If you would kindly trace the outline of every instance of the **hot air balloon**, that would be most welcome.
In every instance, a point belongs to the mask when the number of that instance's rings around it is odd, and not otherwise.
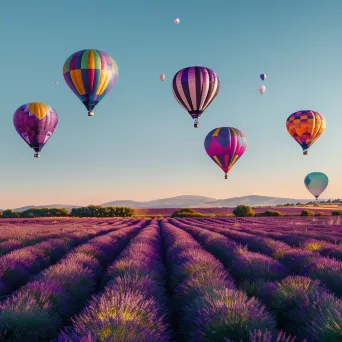
[[[262,94],[266,91],[266,87],[263,85],[261,85],[258,89],[260,93],[261,94]]]
[[[324,173],[318,172],[313,172],[311,173],[310,173],[305,177],[304,182],[305,186],[308,190],[316,199],[317,200],[318,198],[323,192],[327,187],[329,182],[328,178]]]
[[[58,85],[60,83],[58,81],[54,81],[56,82],[54,83]]]
[[[235,128],[229,127],[222,127],[220,128],[216,128],[209,132],[206,137],[204,142],[204,146],[207,153],[212,160],[224,171],[225,175],[225,179],[228,179],[227,175],[230,170],[237,160],[242,156],[246,149],[247,145],[247,139],[245,135],[239,130]]]
[[[71,55],[66,61],[63,68],[64,79],[69,87],[82,102],[88,110],[88,116],[94,116],[93,110],[98,103],[102,100],[105,95],[109,93],[116,81],[118,76],[118,66],[112,57],[101,51],[92,49],[85,49],[77,52]]]
[[[58,116],[55,110],[51,107],[43,103],[33,102],[22,105],[18,108],[14,114],[14,118],[13,119],[15,128],[18,133],[35,152],[34,157],[38,158],[40,157],[39,153],[50,138],[54,132],[58,124]]]
[[[182,107],[187,110],[191,117],[195,120],[194,125],[195,129],[199,127],[198,119],[215,98],[217,96],[219,89],[219,80],[215,72],[209,68],[198,66],[192,66],[179,70],[174,76],[172,84],[173,95]]]
[[[266,74],[261,74],[260,77],[262,81],[263,79],[263,82],[266,78]]]
[[[324,117],[318,112],[310,110],[302,110],[294,113],[289,116],[286,122],[286,126],[289,133],[301,146],[303,150],[303,154],[307,156],[309,147],[321,136],[324,131],[326,126],[326,122]]]
[[[179,24],[180,23],[180,19],[179,18],[175,18],[174,21],[175,24]]]
[[[160,79],[162,82],[165,78],[165,74],[160,74],[159,79],[160,77]]]

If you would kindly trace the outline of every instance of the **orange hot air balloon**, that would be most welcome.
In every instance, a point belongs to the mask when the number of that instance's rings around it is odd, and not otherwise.
[[[302,110],[294,113],[289,116],[286,122],[286,126],[289,133],[297,142],[302,147],[304,155],[307,155],[309,147],[321,136],[324,131],[326,127],[326,121],[324,117],[318,112],[311,110]]]
[[[159,78],[160,78],[161,81],[164,81],[165,77],[165,74],[160,74]]]

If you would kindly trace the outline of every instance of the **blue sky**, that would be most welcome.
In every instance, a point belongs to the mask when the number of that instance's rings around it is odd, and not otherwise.
[[[253,194],[303,198],[312,198],[302,183],[306,174],[315,171],[326,172],[331,182],[322,197],[342,197],[341,169],[342,49],[341,1],[291,0],[238,0],[172,0],[129,0],[121,1],[61,0],[50,2],[35,0],[22,2],[8,1],[1,3],[0,37],[2,48],[0,57],[2,97],[0,135],[2,150],[0,209],[32,204],[70,203],[83,205],[119,199],[147,200],[186,194],[195,194],[221,198]],[[62,68],[67,56],[86,47],[105,51],[115,59],[119,68],[119,77],[111,91],[96,108],[94,117],[88,117],[86,109],[64,82]],[[192,65],[202,65],[216,70],[221,83],[219,94],[201,118],[199,129],[194,129],[191,117],[174,99],[171,89],[172,76],[180,69]],[[13,114],[20,105],[33,101],[44,102],[55,108],[59,116],[59,125],[54,135],[45,146],[38,160],[33,158],[33,152],[17,134],[13,125]],[[234,126],[246,134],[248,141],[247,151],[230,172],[228,181],[224,181],[224,174],[206,154],[203,145],[206,134],[215,127]],[[327,121],[326,131],[310,149],[307,157],[302,156],[301,147],[287,134],[285,122],[290,113],[302,109],[313,109],[322,113]],[[259,73],[267,73],[266,93],[262,96],[258,93]],[[159,73],[167,74],[164,83],[159,80]],[[179,26],[172,23],[175,16],[181,19]]]

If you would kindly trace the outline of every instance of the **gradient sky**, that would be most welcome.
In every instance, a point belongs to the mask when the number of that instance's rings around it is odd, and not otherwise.
[[[341,170],[342,86],[342,1],[294,0],[241,0],[237,1],[227,0],[120,0],[65,0],[51,1],[35,0],[30,1],[6,1],[1,4],[0,36],[2,51],[0,56],[1,74],[1,114],[0,137],[2,146],[0,208],[58,203],[83,205],[96,204],[118,199],[149,200],[186,194],[193,194],[222,198],[254,194],[298,198],[311,198],[303,183],[306,173],[320,171],[329,175],[330,183],[322,198],[342,198]],[[61,69],[67,57],[76,51],[87,48],[103,50],[115,59],[119,68],[119,78],[111,91],[96,108],[94,117],[88,117],[86,109],[65,83]],[[194,129],[190,115],[175,101],[171,89],[172,77],[180,69],[192,65],[202,65],[216,70],[221,83],[219,94],[200,119],[200,129]],[[33,152],[17,134],[13,125],[13,114],[20,105],[33,101],[44,102],[55,108],[59,116],[59,126],[37,160],[33,158]],[[246,134],[249,144],[244,155],[234,166],[225,182],[223,172],[207,155],[202,144],[208,131],[221,126],[234,126]],[[303,109],[313,109],[322,113],[328,122],[324,135],[310,148],[308,157],[303,157],[301,148],[287,133],[285,122],[291,113]],[[258,93],[259,73],[267,73],[266,93],[262,96]],[[159,73],[167,74],[164,83],[159,80]],[[181,19],[179,26],[172,23],[175,16]]]

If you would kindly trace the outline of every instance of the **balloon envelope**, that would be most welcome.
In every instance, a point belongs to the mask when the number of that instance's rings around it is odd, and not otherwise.
[[[82,102],[90,113],[94,109],[97,104],[103,99],[105,95],[109,93],[116,81],[118,76],[118,67],[113,58],[104,52],[92,49],[85,49],[77,52],[71,55],[66,61],[63,68],[64,79],[69,87],[73,92]]]
[[[18,108],[14,114],[14,118],[13,119],[15,128],[24,141],[38,154],[54,132],[58,124],[58,116],[56,111],[50,106],[43,103],[32,102],[23,105]]]
[[[265,80],[266,78],[266,74],[261,74],[260,76],[261,80]]]
[[[173,79],[172,86],[173,95],[181,106],[190,114],[193,119],[199,118],[205,110],[217,96],[219,89],[219,80],[215,72],[208,68],[200,66],[192,66],[179,70],[175,75]]]
[[[204,143],[204,147],[207,153],[212,160],[224,171],[226,177],[227,179],[227,174],[235,163],[241,157],[245,151],[247,146],[247,139],[245,135],[239,130],[235,128],[229,127],[222,127],[220,128],[216,128],[209,132],[206,137]]]
[[[329,182],[328,178],[324,173],[318,172],[312,172],[305,177],[304,182],[305,185],[309,192],[317,199],[321,194],[327,187]]]
[[[288,118],[286,122],[286,126],[289,134],[293,137],[302,148],[306,155],[309,147],[321,136],[324,131],[326,126],[326,122],[324,117],[318,112],[310,110],[302,110],[291,114]]]
[[[179,18],[175,18],[174,21],[175,24],[179,24],[180,20]]]
[[[261,94],[262,94],[266,91],[266,87],[263,85],[258,88],[258,89],[260,93]]]
[[[160,77],[160,79],[162,82],[165,78],[165,74],[160,74],[159,79]]]

